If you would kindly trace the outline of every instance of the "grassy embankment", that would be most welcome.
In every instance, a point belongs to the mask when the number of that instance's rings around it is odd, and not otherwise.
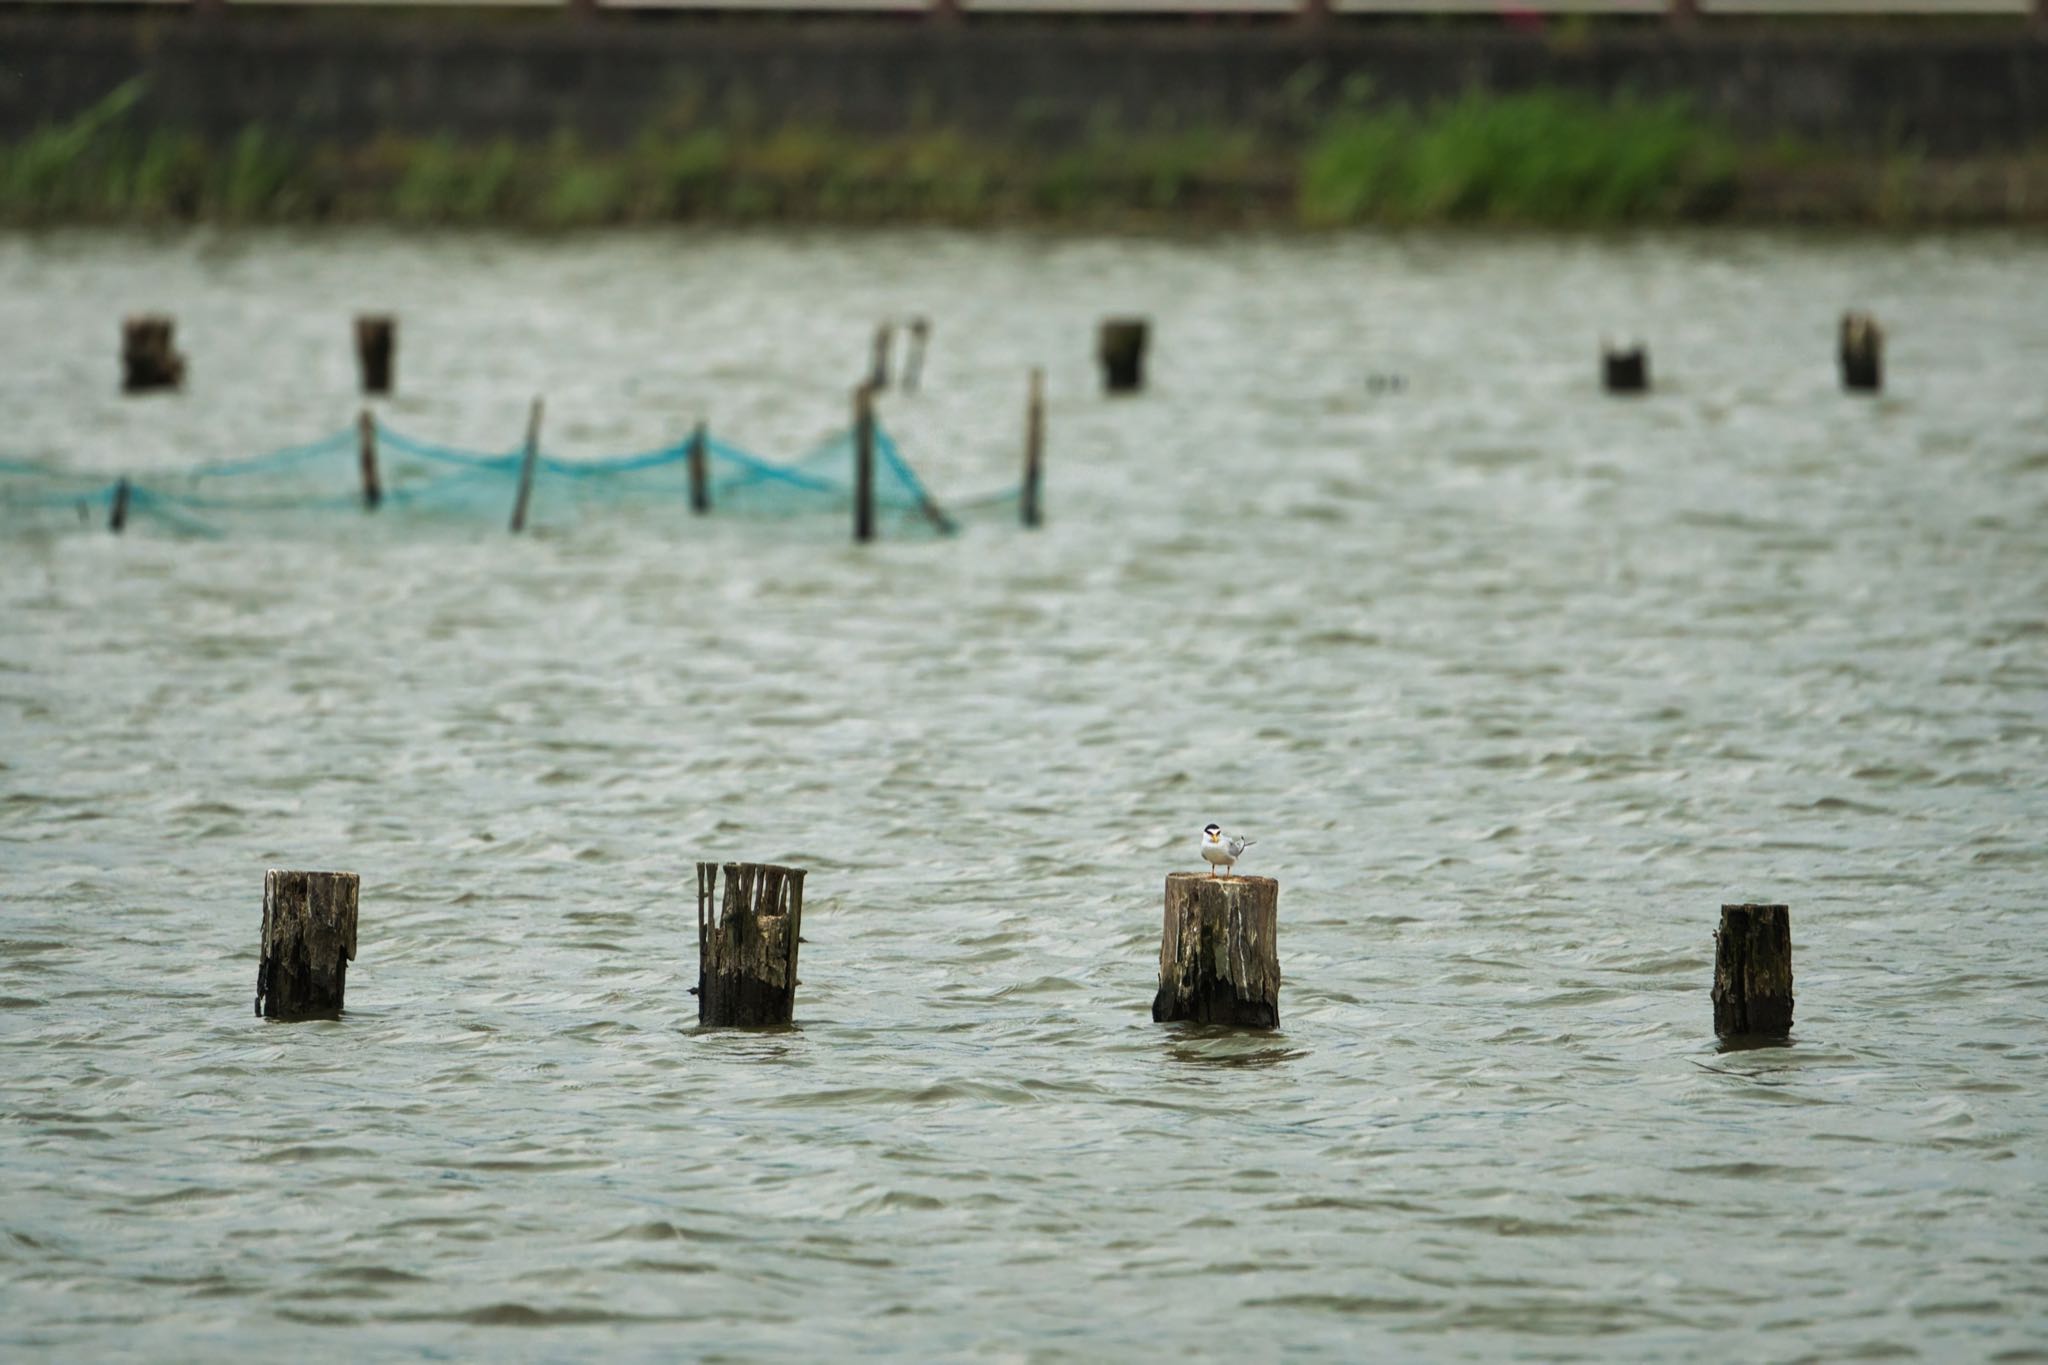
[[[1860,158],[1802,146],[1749,147],[1693,117],[1682,101],[1598,103],[1564,93],[1473,97],[1426,111],[1358,107],[1287,143],[1216,129],[1161,133],[1105,128],[1064,150],[938,131],[869,139],[799,127],[745,130],[698,127],[650,133],[623,150],[594,150],[565,136],[540,145],[387,138],[356,147],[308,146],[255,126],[221,148],[188,134],[139,128],[131,113],[141,91],[131,84],[80,117],[0,150],[0,223],[379,222],[557,227],[647,222],[1026,222],[1087,225],[1191,222],[1323,226],[1357,223],[1492,223],[1572,225],[1738,220],[1865,222],[2037,221],[2048,217],[2048,156],[1937,166],[1907,154]]]

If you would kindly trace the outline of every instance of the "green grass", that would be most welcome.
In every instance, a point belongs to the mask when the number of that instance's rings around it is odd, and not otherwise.
[[[1302,113],[1298,133],[1281,140],[1223,128],[1127,129],[1106,112],[1075,142],[979,138],[941,127],[879,138],[683,110],[621,149],[593,149],[566,135],[536,144],[386,136],[359,146],[310,145],[257,126],[218,146],[181,131],[148,128],[135,111],[143,90],[131,82],[75,119],[0,148],[0,223],[357,221],[564,228],[611,223],[810,221],[1144,225],[1231,222],[1292,225],[1479,223],[1593,225],[1787,216],[1882,223],[1967,216],[1981,199],[1991,214],[2044,211],[2027,186],[2048,183],[2048,159],[2034,157],[2012,172],[1959,175],[1912,157],[1856,158],[1802,144],[1743,145],[1695,117],[1682,101],[1597,100],[1557,93],[1470,97],[1426,110],[1373,105],[1367,88],[1343,91],[1342,113],[1317,121]]]

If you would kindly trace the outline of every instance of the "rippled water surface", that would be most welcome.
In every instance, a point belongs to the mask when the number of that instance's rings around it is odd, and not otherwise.
[[[838,518],[766,523],[637,506],[538,524],[286,515],[207,541],[155,527],[9,536],[0,555],[0,1348],[49,1358],[755,1356],[2040,1359],[2048,1353],[2048,948],[2048,308],[2048,244],[2011,238],[1068,240],[916,234],[495,239],[339,235],[0,238],[0,453],[112,474],[249,454],[335,429],[354,415],[347,317],[380,304],[402,313],[395,423],[442,441],[504,449],[539,391],[560,454],[601,454],[670,442],[700,413],[750,448],[793,454],[839,425],[877,317],[923,310],[936,324],[924,394],[888,396],[883,415],[942,500],[1014,479],[1028,365],[1050,376],[1048,524],[852,547]],[[1235,1036],[1151,1023],[1162,884],[1212,818],[1259,837],[1245,868],[1281,880],[1282,1029]],[[796,1032],[696,1032],[693,859],[789,860],[810,869]],[[267,865],[361,871],[361,942],[341,1020],[268,1024],[251,1016],[261,879]],[[1717,1052],[1707,994],[1721,902],[1791,904],[1799,1005],[1793,1047]],[[116,395],[117,318],[148,306],[174,311],[193,377],[182,397]],[[1130,401],[1097,394],[1092,325],[1120,309],[1155,319],[1154,385]],[[1832,326],[1854,304],[1891,325],[1887,396],[1837,392]],[[1658,393],[1609,401],[1593,383],[1600,334],[1648,338]]]

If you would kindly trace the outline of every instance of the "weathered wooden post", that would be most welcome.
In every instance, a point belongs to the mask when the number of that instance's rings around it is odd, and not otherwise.
[[[1721,906],[1721,923],[1716,935],[1716,960],[1712,996],[1715,1032],[1720,1036],[1783,1037],[1790,1032],[1793,1020],[1792,948],[1787,905],[1742,904]]]
[[[792,1021],[800,939],[804,869],[776,865],[730,862],[723,865],[725,884],[722,908],[718,896],[719,863],[698,862],[698,925],[700,958],[697,994],[700,1026],[788,1026]]]
[[[532,402],[517,491],[510,529],[515,534],[524,530],[538,455],[538,436],[543,413],[543,401],[537,395]]]
[[[901,386],[905,393],[916,392],[919,385],[930,328],[928,319],[921,315],[912,318],[908,325],[910,339]]]
[[[391,315],[367,314],[357,316],[354,323],[356,347],[362,391],[366,394],[386,394],[392,390],[395,355],[395,320]]]
[[[1640,394],[1650,388],[1647,348],[1639,344],[1631,348],[1621,349],[1603,346],[1603,381],[1606,392],[1613,394]]]
[[[1839,331],[1839,355],[1843,387],[1848,391],[1875,392],[1882,390],[1883,331],[1877,321],[1868,313],[1854,311],[1843,314]]]
[[[691,505],[693,512],[699,514],[707,513],[711,506],[709,487],[706,423],[700,420],[693,429],[687,453]]]
[[[871,368],[868,382],[870,386],[878,391],[887,389],[889,382],[889,370],[890,352],[893,344],[894,326],[892,322],[885,321],[878,325],[874,334]]]
[[[358,430],[358,453],[362,498],[366,510],[376,511],[381,502],[381,483],[379,477],[375,418],[367,408],[359,413]]]
[[[1100,323],[1098,342],[1098,357],[1103,368],[1106,391],[1113,393],[1135,392],[1143,388],[1143,365],[1149,330],[1147,321],[1140,318],[1111,318]]]
[[[1690,28],[1698,18],[1698,0],[1669,0],[1667,15],[1669,22],[1675,27],[1686,29]]]
[[[174,320],[164,315],[140,315],[127,318],[123,325],[123,392],[137,393],[166,388],[181,388],[185,370],[185,359],[174,347]]]
[[[1034,366],[1030,373],[1027,412],[1024,469],[1020,498],[1020,512],[1022,525],[1035,529],[1042,524],[1041,503],[1043,444],[1043,370]]]
[[[1178,872],[1167,875],[1159,986],[1151,1011],[1155,1022],[1186,1021],[1266,1028],[1278,1026],[1278,997],[1281,979],[1277,949],[1277,881],[1270,878]]]
[[[302,872],[271,869],[265,873],[259,970],[255,1005],[257,1015],[279,1019],[334,1014],[343,1009],[346,966],[356,955],[359,875],[345,872]]]
[[[129,480],[123,476],[116,483],[111,502],[108,525],[110,531],[118,534],[124,530],[131,498],[131,488]]]
[[[854,492],[854,539],[858,544],[873,540],[874,426],[872,390],[868,384],[856,386],[854,394],[854,423],[855,469]]]

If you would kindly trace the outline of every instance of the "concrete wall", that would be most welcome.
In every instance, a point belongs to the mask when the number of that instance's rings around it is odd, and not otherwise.
[[[1491,28],[1413,30],[1341,25],[1319,35],[1284,26],[1060,25],[1040,22],[946,27],[910,22],[573,19],[559,14],[424,19],[362,13],[295,16],[19,11],[0,17],[0,138],[75,114],[137,74],[148,78],[145,118],[223,138],[250,124],[352,143],[386,132],[537,139],[567,128],[598,144],[629,139],[651,125],[790,119],[879,132],[929,124],[1066,139],[1096,122],[1254,125],[1285,136],[1363,81],[1379,99],[1434,101],[1470,89],[1564,87],[1599,94],[1688,92],[1704,110],[1756,136],[1789,132],[1866,144],[1908,139],[1939,153],[2006,148],[2048,140],[2048,43],[2020,28],[1707,30],[1686,38],[1657,25],[1615,28],[1573,43]]]

